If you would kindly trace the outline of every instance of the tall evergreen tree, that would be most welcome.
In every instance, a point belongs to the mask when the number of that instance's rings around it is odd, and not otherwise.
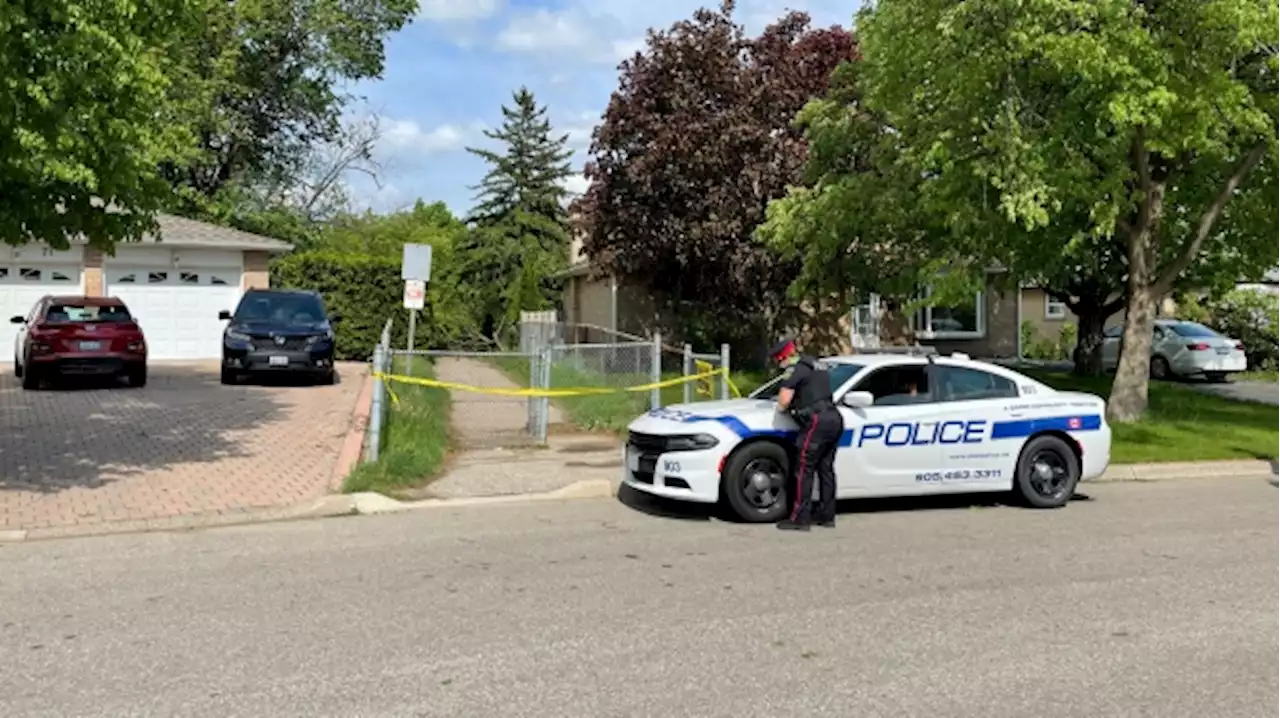
[[[572,173],[569,161],[573,151],[566,148],[568,135],[554,136],[544,107],[539,107],[532,93],[523,86],[513,94],[515,107],[502,106],[503,122],[499,129],[485,131],[486,136],[506,146],[500,151],[466,148],[492,166],[476,189],[476,204],[467,220],[474,229],[464,251],[459,253],[478,289],[476,307],[487,335],[498,339],[519,320],[519,311],[545,309],[555,305],[562,286],[549,276],[567,264],[570,239],[564,182]]]

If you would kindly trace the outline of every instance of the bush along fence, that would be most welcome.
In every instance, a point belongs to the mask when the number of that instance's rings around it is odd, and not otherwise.
[[[617,431],[646,410],[672,404],[729,398],[739,394],[729,376],[730,357],[727,345],[717,353],[697,353],[688,345],[678,349],[664,345],[660,333],[646,339],[629,335],[590,337],[615,340],[565,344],[562,339],[583,337],[583,332],[565,332],[552,314],[527,313],[522,322],[520,347],[513,351],[470,352],[446,350],[409,350],[394,348],[390,320],[382,333],[373,355],[374,393],[365,451],[365,461],[379,461],[388,423],[395,423],[399,412],[405,412],[408,386],[448,393],[455,431],[451,438],[459,449],[545,443],[554,426],[572,424],[579,428]]]

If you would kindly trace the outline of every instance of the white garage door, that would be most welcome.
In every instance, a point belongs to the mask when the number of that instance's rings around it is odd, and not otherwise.
[[[179,268],[135,266],[109,266],[106,272],[107,295],[122,299],[141,326],[147,341],[149,358],[163,360],[196,359],[215,359],[220,357],[223,322],[217,318],[221,310],[234,310],[241,295],[241,271],[239,267],[212,268],[206,267]]]
[[[10,323],[10,318],[16,315],[26,317],[36,302],[45,295],[78,295],[82,292],[80,267],[65,264],[55,265],[16,263],[0,266],[0,323],[0,361],[10,361],[8,354],[12,354],[18,326]]]

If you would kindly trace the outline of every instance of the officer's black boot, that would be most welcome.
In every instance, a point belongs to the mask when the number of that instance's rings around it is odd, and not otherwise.
[[[788,519],[785,519],[778,522],[776,526],[779,530],[810,531],[810,524],[806,522],[799,522]]]

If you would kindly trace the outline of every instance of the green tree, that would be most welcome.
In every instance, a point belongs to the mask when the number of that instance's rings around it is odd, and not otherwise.
[[[177,90],[175,58],[181,57],[183,41],[204,23],[200,5],[172,0],[142,0],[126,3],[109,0],[81,0],[69,2],[5,3],[0,9],[0,161],[0,235],[10,245],[42,240],[61,248],[80,235],[94,246],[108,250],[115,242],[136,239],[154,227],[154,214],[170,199],[170,189],[157,169],[163,164],[180,165],[190,159],[191,136],[185,123],[187,107]]]
[[[1276,4],[1248,0],[977,0],[959,4],[945,0],[882,0],[859,17],[869,102],[890,119],[907,149],[903,157],[928,179],[921,183],[921,210],[945,218],[954,239],[977,256],[1004,256],[1017,268],[1067,261],[1089,244],[1114,242],[1123,259],[1126,320],[1120,363],[1107,409],[1111,421],[1129,422],[1142,416],[1147,399],[1149,349],[1157,299],[1196,275],[1222,276],[1224,266],[1276,253],[1276,37],[1280,25]]]
[[[358,81],[380,78],[384,66],[386,37],[408,23],[418,4],[415,0],[198,0],[209,4],[209,15],[197,32],[192,32],[182,53],[185,89],[201,110],[193,120],[199,154],[199,161],[164,165],[165,175],[185,198],[176,210],[184,214],[199,214],[227,188],[297,187],[316,147],[342,138],[341,116],[351,97],[344,88]]]
[[[503,123],[498,130],[486,130],[485,135],[505,146],[500,151],[467,148],[490,164],[490,170],[476,188],[476,203],[468,218],[474,229],[459,254],[469,279],[478,289],[476,309],[486,335],[498,341],[518,322],[520,311],[544,309],[555,305],[562,286],[549,278],[567,264],[570,239],[564,181],[572,175],[567,135],[554,137],[545,106],[539,108],[533,94],[524,86],[513,94],[514,108],[502,107]]]
[[[441,202],[427,204],[419,199],[411,209],[384,215],[367,212],[361,215],[346,215],[335,218],[319,230],[306,249],[336,255],[351,255],[371,257],[399,262],[405,243],[426,244],[432,247],[432,277],[429,284],[423,322],[424,337],[438,347],[477,343],[480,339],[472,309],[476,287],[458,263],[459,248],[466,243],[470,230]]]

